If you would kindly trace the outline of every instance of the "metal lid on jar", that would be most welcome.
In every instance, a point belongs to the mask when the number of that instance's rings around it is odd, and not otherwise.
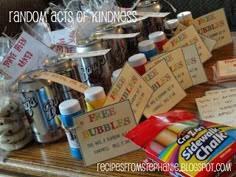
[[[138,48],[140,52],[144,52],[152,50],[155,48],[155,45],[153,41],[151,40],[146,40],[139,42],[138,47]]]
[[[146,56],[145,55],[140,53],[141,54],[136,54],[130,57],[129,56],[128,63],[129,63],[131,67],[135,67],[140,66],[146,63],[147,61]]]
[[[156,31],[158,32],[154,32],[150,34],[148,35],[150,36],[148,36],[150,40],[152,40],[154,42],[159,42],[166,39],[165,33],[162,31]]]
[[[179,21],[190,20],[192,19],[192,13],[189,11],[186,11],[182,12],[178,14],[177,13],[177,17]]]
[[[106,41],[104,41],[95,39],[93,40],[88,40],[78,41],[78,44],[75,49],[75,53],[81,53],[85,52],[94,51],[106,49],[108,49],[108,45]]]
[[[97,87],[92,87],[86,90],[85,90],[84,94],[85,96],[85,100],[90,101],[94,101],[102,99],[105,97],[106,97],[106,95],[103,87],[99,86],[95,86]]]
[[[76,99],[71,99],[64,101],[61,103],[60,102],[59,108],[61,115],[70,115],[75,113],[81,110],[81,107],[78,100]]]
[[[105,24],[98,26],[96,29],[95,35],[98,34],[123,34],[124,32],[124,30],[120,27],[114,27],[110,24]]]
[[[136,10],[142,12],[160,12],[161,8],[161,3],[160,5],[159,1],[155,0],[146,0],[139,2],[137,6],[136,5]]]
[[[179,23],[178,19],[173,19],[165,21],[165,25],[164,23],[165,27],[165,29],[169,29],[170,30],[174,29],[178,27]]]
[[[146,1],[142,1],[138,3],[137,8],[142,8],[149,7],[153,5],[151,0],[144,0]]]
[[[51,72],[57,72],[64,71],[69,68],[71,68],[71,67],[76,65],[74,61],[72,59],[66,60],[68,59],[64,59],[58,56],[56,57],[54,57],[46,59],[43,64],[45,69]]]
[[[103,25],[99,25],[96,29],[96,33],[103,33],[108,31],[112,31],[114,29],[111,24],[101,24]]]
[[[97,43],[101,41],[99,38],[99,40],[97,39],[88,39],[84,40],[77,40],[77,45],[78,43],[77,47],[85,47],[96,44]]]

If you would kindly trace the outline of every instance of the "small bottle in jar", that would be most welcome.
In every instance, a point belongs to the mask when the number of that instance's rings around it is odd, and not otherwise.
[[[139,52],[145,54],[146,57],[149,62],[152,59],[150,58],[158,54],[156,47],[153,41],[151,40],[145,40],[141,42],[139,42],[138,46]]]
[[[175,32],[179,24],[179,23],[178,19],[172,19],[165,21],[164,25],[165,27],[165,33],[167,38],[169,39],[173,37],[174,36],[174,32]]]
[[[144,54],[140,53],[141,54],[136,54],[130,57],[129,56],[128,62],[130,65],[132,67],[141,75],[145,74],[146,70],[145,69],[145,65],[147,62],[146,56]]]
[[[193,20],[192,13],[189,11],[186,11],[182,12],[178,14],[177,13],[177,18],[179,22],[186,26],[190,26],[192,24]]]
[[[94,86],[96,87],[92,87],[86,90],[85,89],[84,96],[85,94],[85,99],[87,108],[87,112],[91,111],[95,109],[99,109],[99,108],[103,107],[104,104],[106,99],[106,95],[104,90],[103,87],[99,86]]]
[[[167,39],[165,33],[162,31],[159,31],[149,34],[149,39],[152,40],[155,44],[158,50],[158,52],[163,52],[163,46],[167,41]]]

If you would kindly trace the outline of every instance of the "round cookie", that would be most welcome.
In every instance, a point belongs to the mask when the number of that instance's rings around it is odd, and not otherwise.
[[[8,123],[6,124],[0,125],[0,135],[8,135],[8,136],[13,134],[20,130],[23,126],[24,126],[23,121],[16,121],[12,123]]]
[[[32,138],[31,134],[29,134],[27,133],[23,139],[15,143],[7,144],[9,143],[1,144],[0,143],[0,148],[5,150],[7,151],[11,151],[20,149],[27,145],[32,139]]]
[[[10,136],[1,135],[0,138],[0,143],[4,143],[3,144],[7,143],[11,144],[17,142],[18,142],[24,138],[27,133],[29,133],[23,126],[21,129],[14,134]]]
[[[0,102],[0,114],[1,118],[3,116],[8,116],[12,113],[16,112],[18,110],[19,106],[9,97],[5,96],[6,97],[1,97]]]
[[[15,117],[0,117],[0,126],[6,124],[8,124],[13,123],[18,121],[19,120],[15,119]]]

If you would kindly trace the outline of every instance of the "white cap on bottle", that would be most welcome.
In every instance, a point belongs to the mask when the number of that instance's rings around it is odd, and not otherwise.
[[[104,91],[103,87],[99,86],[94,86],[96,87],[92,87],[86,90],[85,90],[84,94],[85,96],[85,100],[90,101],[95,101],[103,98],[106,97],[105,91]]]
[[[173,19],[165,21],[165,29],[171,29],[169,30],[177,28],[179,24],[179,23],[178,19]]]
[[[139,42],[138,46],[139,52],[144,52],[152,50],[155,48],[155,45],[153,41],[151,40],[146,40]]]
[[[122,70],[122,68],[115,70],[112,74],[112,82],[115,82],[116,80],[119,76]]]
[[[140,66],[146,63],[147,61],[146,56],[145,55],[140,53],[141,54],[136,54],[130,57],[129,56],[128,63],[129,63],[131,67],[135,67]]]
[[[156,31],[158,32],[154,32],[150,34],[148,35],[150,36],[148,36],[150,40],[152,40],[154,42],[159,42],[166,39],[165,33],[162,31]]]
[[[78,100],[76,99],[70,99],[65,101],[64,100],[61,104],[60,102],[59,109],[61,114],[64,115],[68,115],[73,114],[81,110],[81,107]]]
[[[186,11],[182,12],[178,14],[177,13],[177,17],[179,21],[190,20],[192,19],[192,13],[189,11]]]

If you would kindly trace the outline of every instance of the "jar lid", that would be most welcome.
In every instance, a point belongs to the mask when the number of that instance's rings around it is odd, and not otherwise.
[[[144,64],[148,61],[147,60],[145,55],[140,53],[141,54],[136,54],[130,57],[129,56],[128,63],[129,63],[131,67],[136,67]]]
[[[140,52],[145,52],[151,50],[155,48],[155,45],[153,41],[151,40],[145,40],[140,42],[139,41],[138,48]]]
[[[113,30],[113,28],[111,24],[106,24],[108,23],[100,25],[96,28],[96,32],[97,32],[104,33],[102,32]]]
[[[97,87],[92,87],[86,90],[85,89],[84,96],[85,94],[85,99],[88,101],[93,101],[101,99],[105,97],[106,97],[106,95],[103,87],[99,86],[95,86]]]
[[[153,5],[151,1],[149,0],[144,0],[146,1],[142,1],[137,4],[137,8],[142,8],[149,7]]]
[[[150,34],[149,34],[148,38],[149,36],[149,39],[155,42],[159,42],[166,39],[165,33],[162,31],[156,31],[158,32],[154,32]]]
[[[70,99],[65,101],[64,100],[61,104],[60,102],[59,109],[61,114],[64,115],[68,115],[73,114],[81,110],[81,107],[78,100],[76,99]]]
[[[182,12],[178,14],[177,15],[178,20],[181,21],[189,19],[192,19],[192,13],[189,11],[186,11]]]
[[[167,29],[171,29],[169,30],[177,28],[179,24],[179,23],[178,19],[173,19],[165,21],[165,28]]]
[[[63,72],[69,68],[73,67],[71,66],[76,66],[76,63],[71,59],[67,60],[63,59],[59,56],[55,56],[57,57],[52,57],[45,60],[43,63],[44,68],[48,71],[57,73],[59,72]]]
[[[112,80],[115,81],[119,76],[122,70],[122,68],[115,70],[112,74]]]

